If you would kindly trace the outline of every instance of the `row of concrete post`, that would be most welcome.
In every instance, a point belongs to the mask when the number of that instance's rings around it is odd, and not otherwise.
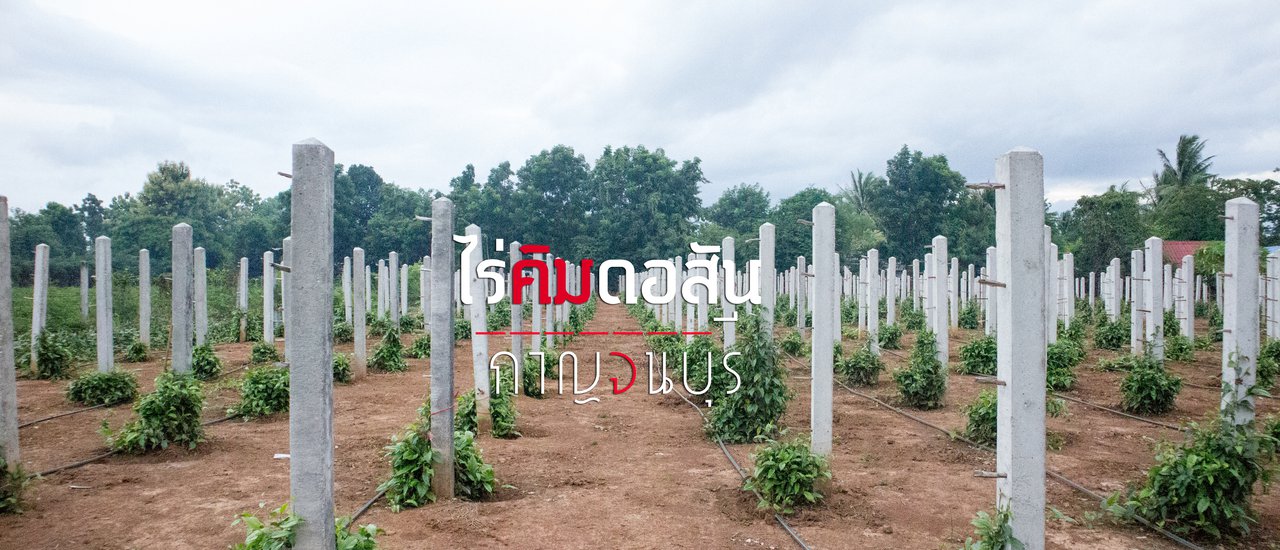
[[[1030,548],[1044,547],[1045,349],[1056,335],[1055,321],[1072,322],[1076,298],[1101,296],[1108,316],[1118,318],[1121,296],[1127,296],[1142,332],[1134,351],[1148,345],[1160,357],[1164,309],[1177,308],[1185,335],[1193,334],[1194,302],[1207,299],[1207,285],[1194,275],[1194,261],[1188,256],[1177,269],[1163,264],[1161,239],[1153,238],[1132,255],[1130,280],[1121,280],[1117,258],[1100,277],[1075,278],[1072,254],[1057,257],[1043,224],[1043,159],[1036,151],[1016,149],[996,161],[996,246],[987,251],[987,267],[963,271],[948,254],[946,237],[935,237],[922,265],[913,259],[910,275],[891,257],[882,273],[877,250],[870,250],[855,275],[841,266],[835,251],[835,208],[825,202],[813,208],[813,264],[800,257],[794,270],[774,273],[774,226],[761,225],[758,270],[764,325],[771,336],[776,295],[784,291],[797,311],[797,328],[803,330],[807,311],[812,313],[811,439],[814,453],[832,453],[833,342],[840,342],[840,303],[849,298],[859,301],[860,323],[873,343],[880,323],[878,301],[884,296],[888,306],[887,323],[896,322],[896,300],[910,298],[913,306],[924,308],[927,326],[938,337],[939,357],[945,369],[949,332],[961,307],[972,299],[982,300],[988,331],[996,334],[998,416],[996,506],[1011,509],[1014,536]],[[303,518],[296,543],[301,547],[333,548],[333,488],[332,363],[333,151],[316,140],[294,144],[291,237],[284,242],[284,265],[275,265],[272,250],[263,257],[263,335],[269,339],[274,327],[274,268],[283,267],[282,290],[290,353],[290,489],[295,511]],[[439,460],[432,485],[438,496],[453,494],[453,326],[459,277],[469,277],[476,388],[483,399],[489,388],[485,299],[493,289],[475,273],[459,274],[454,269],[452,201],[442,197],[431,204],[432,255],[424,259],[419,275],[421,305],[432,339],[429,430]],[[1237,422],[1251,421],[1248,390],[1253,383],[1259,339],[1259,287],[1274,284],[1258,275],[1258,206],[1241,197],[1226,203],[1226,266],[1216,286],[1224,317],[1223,370],[1235,396],[1223,404],[1242,403]],[[203,248],[193,248],[191,226],[179,223],[172,231],[173,284],[171,350],[174,371],[190,370],[191,344],[204,342],[208,326]],[[7,198],[0,197],[0,444],[9,463],[19,462]],[[344,317],[355,325],[357,368],[363,370],[364,312],[370,304],[370,271],[360,248],[342,263]],[[650,305],[663,323],[687,333],[709,331],[708,305],[725,302],[724,345],[732,347],[735,334],[727,302],[703,292],[690,304],[678,293],[670,304]],[[110,239],[94,240],[100,369],[111,369]],[[407,270],[394,252],[379,269],[379,304],[394,322],[407,308]],[[543,337],[567,323],[567,307],[534,305],[532,349],[554,345]],[[46,325],[48,246],[37,247],[33,340]],[[512,310],[512,349],[522,359],[524,316],[517,305]],[[573,266],[557,280],[551,256],[541,256],[553,281],[561,280],[574,292],[584,283]],[[678,289],[686,271],[677,268],[674,279],[658,269],[638,275]],[[237,307],[247,311],[247,259],[241,259]],[[746,279],[736,271],[717,274],[723,286],[740,290]],[[139,268],[146,275],[139,299],[150,294],[148,255],[142,251]],[[734,261],[734,242],[726,238],[719,247],[729,265]],[[516,242],[507,250],[512,265],[524,258]],[[141,334],[150,336],[149,312],[139,316]],[[1265,311],[1269,335],[1276,317],[1269,304]],[[82,284],[82,314],[87,314],[86,286]],[[480,229],[471,225],[466,234],[479,237]]]

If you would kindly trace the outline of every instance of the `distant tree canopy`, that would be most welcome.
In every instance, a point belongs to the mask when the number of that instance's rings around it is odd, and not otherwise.
[[[1104,194],[1080,197],[1074,208],[1060,216],[1055,232],[1059,245],[1075,255],[1075,265],[1080,272],[1099,272],[1106,269],[1112,258],[1121,258],[1126,270],[1130,251],[1142,247],[1145,239],[1151,235],[1144,219],[1139,193],[1112,186]]]
[[[1140,193],[1113,186],[1101,195],[1080,197],[1072,209],[1053,218],[1054,240],[1063,251],[1075,253],[1077,275],[1103,270],[1112,258],[1121,258],[1123,271],[1127,272],[1129,251],[1141,248],[1145,239],[1153,235],[1168,240],[1214,241],[1211,245],[1197,253],[1197,272],[1211,274],[1207,266],[1221,266],[1221,241],[1224,237],[1225,225],[1222,219],[1226,200],[1244,195],[1259,204],[1261,220],[1260,242],[1263,246],[1280,245],[1280,183],[1273,179],[1221,179],[1211,173],[1213,156],[1205,156],[1206,141],[1195,135],[1181,135],[1171,157],[1163,150],[1156,150],[1161,167],[1152,173],[1152,186]]]
[[[473,223],[483,228],[487,257],[502,255],[493,249],[494,238],[550,245],[554,253],[569,258],[619,258],[634,261],[688,254],[690,241],[717,245],[725,236],[734,236],[739,266],[758,255],[758,226],[767,221],[776,225],[776,262],[780,269],[795,265],[797,255],[813,262],[810,221],[814,206],[825,201],[836,207],[836,248],[844,265],[855,266],[870,248],[880,248],[882,262],[895,255],[902,265],[922,256],[934,235],[947,235],[950,253],[964,263],[983,264],[987,247],[994,245],[994,192],[965,189],[965,177],[950,168],[944,155],[927,155],[904,145],[886,164],[884,176],[857,170],[834,192],[811,185],[776,201],[758,184],[741,183],[727,189],[705,208],[699,197],[705,179],[699,159],[677,160],[643,146],[605,147],[593,164],[569,146],[559,145],[533,155],[518,166],[504,160],[483,176],[470,164],[439,190],[411,190],[386,180],[370,165],[335,166],[335,264],[358,245],[374,260],[396,250],[407,263],[429,254],[429,226],[415,217],[430,215],[431,201],[444,195],[455,201],[457,234]],[[231,266],[240,256],[249,257],[252,273],[260,272],[262,251],[278,248],[290,224],[290,192],[264,198],[236,180],[217,185],[193,176],[186,163],[165,161],[144,178],[141,192],[113,197],[108,204],[91,193],[71,207],[52,202],[37,212],[15,211],[12,221],[14,277],[19,284],[30,283],[33,247],[42,242],[51,245],[51,278],[59,284],[76,284],[81,262],[92,263],[91,237],[111,236],[116,271],[136,272],[138,249],[149,249],[155,275],[169,271],[171,226],[182,221],[193,225],[196,245],[206,247],[210,267]],[[1212,157],[1204,156],[1205,141],[1196,136],[1181,136],[1172,158],[1157,150],[1160,166],[1145,194],[1113,186],[1101,195],[1081,197],[1070,211],[1045,216],[1062,251],[1075,253],[1078,274],[1103,270],[1113,257],[1125,258],[1150,235],[1176,240],[1221,240],[1223,233],[1222,212],[1225,199],[1246,195],[1261,205],[1263,245],[1280,244],[1280,185],[1273,179],[1221,179],[1210,173]]]

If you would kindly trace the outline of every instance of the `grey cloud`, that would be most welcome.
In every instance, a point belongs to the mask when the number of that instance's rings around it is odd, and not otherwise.
[[[0,6],[0,97],[20,101],[30,112],[6,114],[0,157],[22,179],[40,177],[51,183],[10,199],[23,208],[82,196],[85,180],[101,195],[131,190],[160,159],[185,160],[212,182],[234,178],[271,194],[285,185],[272,175],[287,164],[288,143],[314,135],[336,149],[339,162],[371,164],[392,181],[416,187],[442,187],[469,162],[482,171],[505,159],[519,166],[531,153],[565,142],[593,161],[605,144],[662,147],[677,159],[700,157],[711,184],[704,189],[704,202],[738,182],[760,182],[777,200],[810,183],[835,189],[853,168],[883,173],[885,161],[904,143],[930,154],[945,153],[954,167],[975,181],[991,177],[996,155],[1020,144],[1042,150],[1051,197],[1068,197],[1147,177],[1157,164],[1155,148],[1171,148],[1181,132],[1206,137],[1218,173],[1262,172],[1280,164],[1280,79],[1280,4],[1127,4],[1098,1],[1054,5],[993,3],[832,4],[663,2],[638,5],[512,5],[497,13],[456,6],[386,6],[363,11],[320,2],[306,28],[326,39],[300,48],[285,47],[302,32],[271,11],[219,14],[245,23],[226,36],[193,29],[180,55],[147,34],[144,22],[91,24],[19,2]]]

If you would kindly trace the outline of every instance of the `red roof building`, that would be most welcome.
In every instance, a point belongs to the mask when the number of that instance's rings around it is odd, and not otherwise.
[[[1211,241],[1163,241],[1163,247],[1164,257],[1170,264],[1180,264],[1184,256],[1192,255],[1199,249],[1209,244]]]

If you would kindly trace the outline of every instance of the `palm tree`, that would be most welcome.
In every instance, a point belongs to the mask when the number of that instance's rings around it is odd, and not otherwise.
[[[1163,193],[1165,188],[1171,189],[1191,185],[1206,185],[1216,176],[1209,172],[1213,156],[1204,157],[1203,151],[1207,142],[1200,139],[1199,135],[1180,135],[1172,162],[1164,150],[1156,149],[1162,162],[1162,169],[1158,172],[1153,172],[1153,179],[1155,183],[1157,201]]]
[[[884,178],[876,175],[872,172],[863,173],[862,170],[850,171],[851,181],[850,187],[839,186],[844,199],[848,201],[853,206],[855,211],[860,212],[868,212],[868,208],[867,199],[865,194],[868,188],[878,184],[885,184]]]

